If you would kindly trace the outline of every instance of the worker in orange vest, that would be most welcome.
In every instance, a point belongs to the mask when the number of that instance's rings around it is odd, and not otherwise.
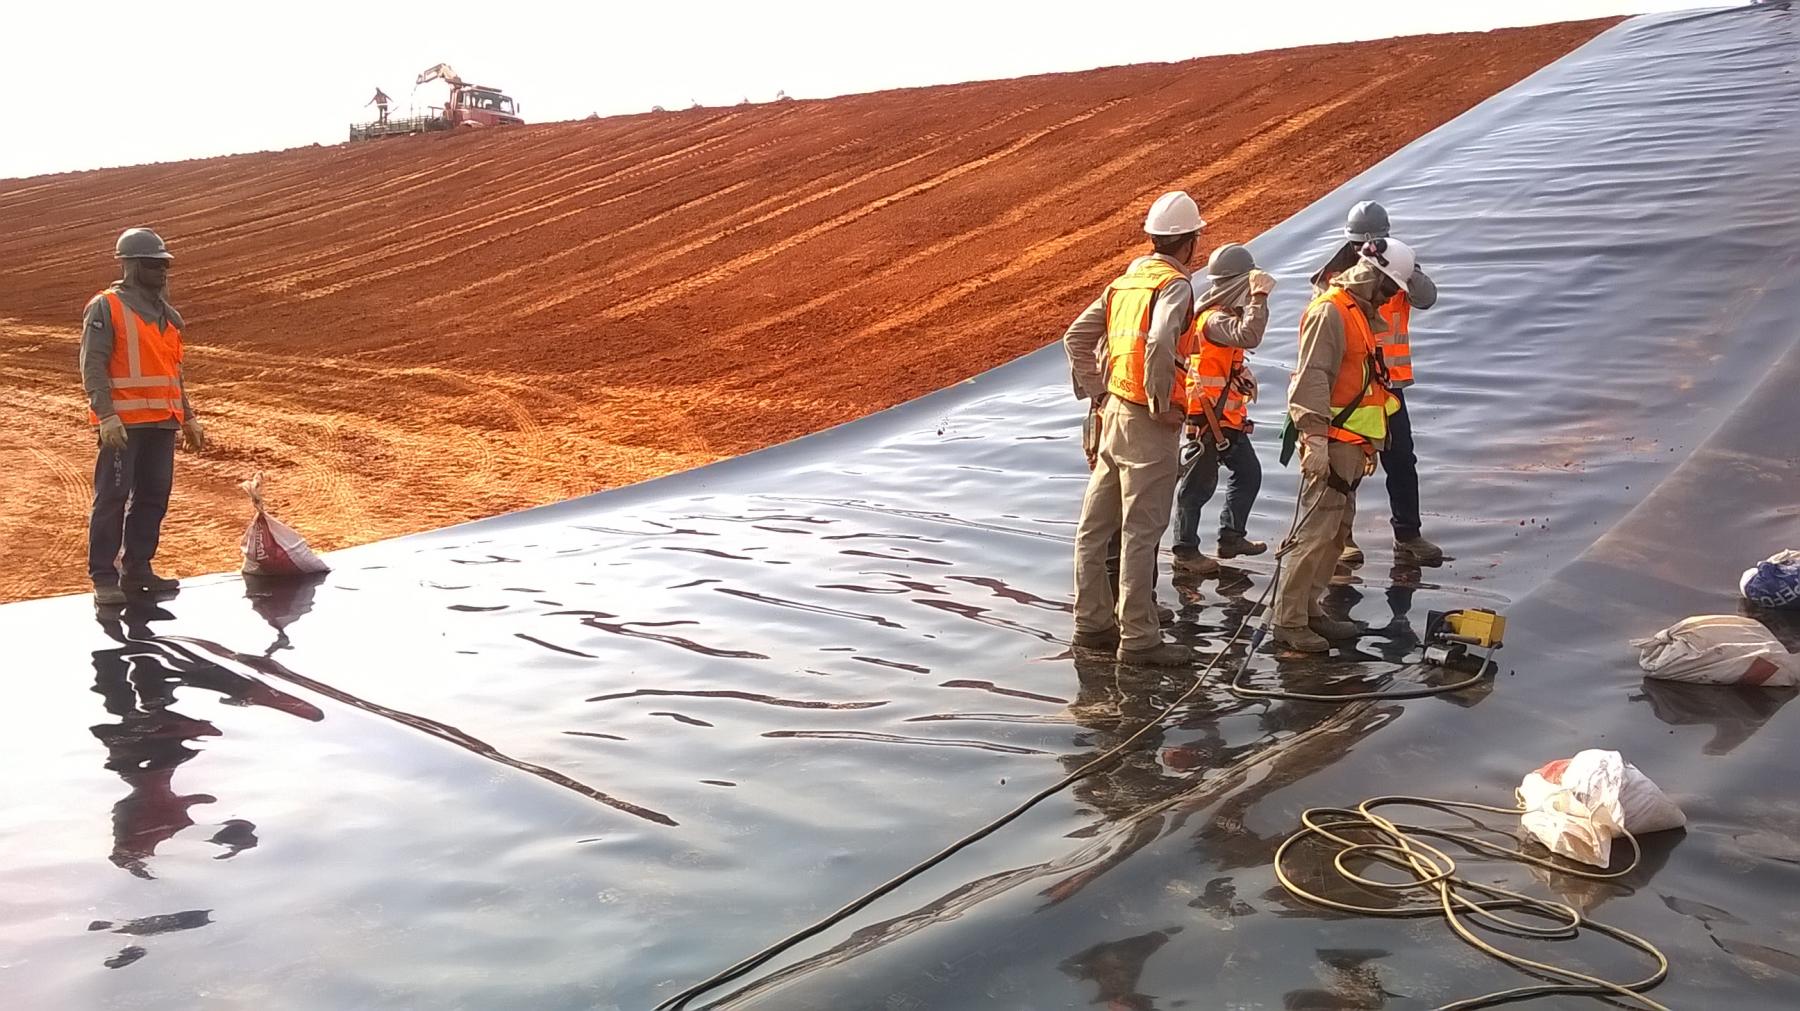
[[[1328,652],[1331,640],[1355,639],[1361,630],[1354,622],[1326,617],[1321,603],[1354,517],[1355,491],[1362,478],[1374,471],[1376,455],[1387,445],[1391,416],[1399,410],[1399,401],[1387,386],[1387,371],[1381,357],[1380,335],[1387,329],[1381,308],[1405,289],[1414,272],[1414,254],[1404,243],[1391,239],[1365,245],[1356,264],[1338,273],[1308,307],[1301,326],[1298,361],[1289,390],[1289,419],[1299,438],[1302,477],[1298,521],[1289,540],[1274,602],[1272,640],[1277,647],[1306,652]]]
[[[1193,293],[1189,268],[1205,225],[1196,203],[1186,192],[1166,192],[1151,205],[1144,227],[1153,252],[1135,259],[1069,327],[1064,339],[1078,392],[1100,405],[1098,447],[1075,536],[1075,647],[1114,652],[1120,661],[1153,666],[1179,665],[1192,659],[1186,648],[1163,643],[1153,595],[1160,541],[1169,524],[1188,395],[1181,375],[1192,349]],[[1107,573],[1108,543],[1119,536],[1121,557],[1117,594]],[[1098,346],[1103,334],[1104,354],[1098,357],[1076,350]]]
[[[382,124],[388,123],[390,98],[378,86],[373,97],[368,105],[376,105],[378,112],[378,121]]]
[[[1264,553],[1268,545],[1247,538],[1246,526],[1260,488],[1262,468],[1249,438],[1253,427],[1248,417],[1248,406],[1255,396],[1255,380],[1245,364],[1245,351],[1260,346],[1268,318],[1267,297],[1276,285],[1273,277],[1257,268],[1250,249],[1234,242],[1215,249],[1206,266],[1210,286],[1197,302],[1193,339],[1194,352],[1187,362],[1187,441],[1183,448],[1182,473],[1176,491],[1176,538],[1173,550],[1175,571],[1203,577],[1218,572],[1219,564],[1199,550],[1199,525],[1203,509],[1217,488],[1220,464],[1231,471],[1227,503],[1221,514],[1217,551],[1220,559]]]
[[[161,238],[148,228],[130,228],[120,235],[115,247],[123,277],[88,302],[82,327],[80,366],[91,424],[97,428],[98,448],[89,531],[89,571],[99,605],[124,604],[127,592],[157,593],[175,589],[178,581],[158,576],[152,567],[171,490],[177,433],[196,452],[204,449],[207,437],[188,400],[182,373],[182,317],[167,301],[167,274],[172,256]]]
[[[1411,423],[1402,391],[1414,383],[1409,331],[1410,311],[1430,309],[1438,299],[1437,285],[1416,264],[1409,285],[1381,308],[1390,331],[1381,337],[1383,359],[1388,371],[1390,389],[1401,405],[1390,421],[1389,440],[1379,459],[1385,474],[1393,532],[1395,561],[1400,564],[1439,565],[1445,560],[1442,548],[1423,537],[1418,471]],[[1312,278],[1315,294],[1323,292],[1335,274],[1357,262],[1361,247],[1369,241],[1388,239],[1391,227],[1388,213],[1382,205],[1370,200],[1355,204],[1347,217],[1344,244]],[[1348,565],[1360,565],[1365,557],[1352,538],[1346,542],[1341,561]]]

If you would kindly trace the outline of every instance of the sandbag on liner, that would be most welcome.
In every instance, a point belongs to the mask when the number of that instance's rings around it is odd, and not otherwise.
[[[330,572],[329,566],[311,550],[299,533],[268,515],[261,496],[262,476],[260,472],[240,486],[253,501],[255,513],[242,539],[241,548],[244,559],[241,571],[246,574],[268,576],[289,576]]]
[[[1589,748],[1569,759],[1554,761],[1527,775],[1516,792],[1523,811],[1521,823],[1540,843],[1558,855],[1601,868],[1610,865],[1612,840],[1627,831],[1634,836],[1685,827],[1685,814],[1656,784],[1617,752]]]
[[[1641,650],[1639,662],[1649,677],[1701,684],[1788,687],[1800,682],[1800,663],[1764,625],[1752,619],[1730,615],[1692,616],[1647,638],[1631,640],[1631,645]]]

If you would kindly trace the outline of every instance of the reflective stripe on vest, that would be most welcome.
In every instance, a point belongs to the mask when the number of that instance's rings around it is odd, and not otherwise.
[[[1331,405],[1334,418],[1350,405],[1356,405],[1340,425],[1327,430],[1331,440],[1360,444],[1385,439],[1388,431],[1387,418],[1399,409],[1399,401],[1387,390],[1377,356],[1379,346],[1367,319],[1351,294],[1343,288],[1334,286],[1314,300],[1313,308],[1327,302],[1338,311],[1345,333],[1345,345],[1332,390]]]
[[[1149,406],[1145,385],[1145,356],[1156,296],[1170,283],[1186,276],[1161,258],[1145,257],[1109,286],[1104,297],[1106,316],[1107,389],[1110,394],[1143,406]],[[1187,384],[1183,376],[1177,375],[1170,391],[1171,406],[1186,412]],[[1177,369],[1185,373],[1191,342],[1191,329],[1185,327],[1176,349]]]
[[[115,415],[126,425],[153,424],[168,420],[184,421],[179,375],[182,350],[179,329],[171,322],[160,327],[145,320],[123,302],[116,292],[109,290],[101,293],[107,304],[114,335],[114,348],[108,363],[109,381]],[[89,408],[90,423],[97,424],[101,419]]]
[[[1247,420],[1248,404],[1234,379],[1243,368],[1245,354],[1243,349],[1227,347],[1205,338],[1205,325],[1214,314],[1225,311],[1214,306],[1199,315],[1193,326],[1193,352],[1188,359],[1189,391],[1189,414],[1201,414],[1199,400],[1203,398],[1213,406],[1222,427],[1242,430]]]
[[[1389,326],[1389,331],[1379,339],[1382,357],[1387,371],[1387,384],[1390,389],[1404,389],[1414,383],[1409,337],[1410,302],[1405,291],[1401,291],[1381,307],[1380,314]]]

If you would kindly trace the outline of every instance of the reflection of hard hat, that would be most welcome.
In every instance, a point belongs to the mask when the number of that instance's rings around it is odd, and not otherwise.
[[[1408,245],[1396,239],[1387,238],[1370,241],[1362,249],[1360,259],[1375,266],[1404,289],[1409,285],[1416,265],[1415,253]]]
[[[150,259],[173,260],[172,255],[159,235],[148,228],[137,227],[129,229],[122,233],[117,241],[115,251],[116,257],[120,259]]]
[[[1149,210],[1144,229],[1147,234],[1154,236],[1179,236],[1198,232],[1204,228],[1206,223],[1202,218],[1197,203],[1183,191],[1173,191],[1158,197]]]
[[[1243,275],[1256,268],[1254,256],[1246,246],[1236,243],[1230,243],[1216,248],[1208,259],[1207,270],[1208,276],[1214,278],[1228,278]]]
[[[1349,213],[1345,228],[1345,234],[1348,239],[1363,241],[1389,237],[1391,227],[1388,213],[1382,205],[1374,201],[1363,201],[1356,204]]]

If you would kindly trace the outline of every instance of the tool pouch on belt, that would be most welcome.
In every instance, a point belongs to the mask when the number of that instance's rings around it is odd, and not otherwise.
[[[1095,400],[1095,406],[1090,407],[1083,421],[1082,436],[1083,449],[1090,469],[1095,468],[1100,445],[1100,436],[1101,424],[1100,411]]]

